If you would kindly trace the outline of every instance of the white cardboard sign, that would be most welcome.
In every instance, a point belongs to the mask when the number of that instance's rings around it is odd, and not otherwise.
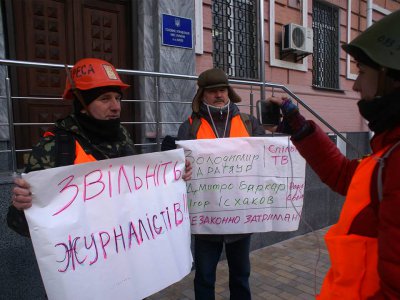
[[[192,180],[187,183],[188,203],[192,233],[201,234],[226,234],[260,232],[277,231],[292,231],[298,229],[304,196],[305,170],[305,161],[287,137],[250,137],[246,138],[205,139],[180,141],[176,143],[185,150],[185,156],[193,164],[193,173]]]
[[[46,170],[24,174],[24,178],[30,183],[33,194],[33,206],[26,213],[35,252],[48,297],[54,299],[142,299],[180,280],[190,272],[192,264],[192,258],[190,250],[190,229],[185,182],[181,179],[184,169],[184,153],[181,149],[166,152],[138,155]]]

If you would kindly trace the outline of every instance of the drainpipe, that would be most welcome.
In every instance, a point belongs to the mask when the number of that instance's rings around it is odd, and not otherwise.
[[[367,23],[367,28],[371,26],[372,24],[372,20],[373,4],[373,0],[367,0],[367,10],[366,14],[367,20],[366,19]]]
[[[265,60],[264,62],[265,55],[265,51],[264,30],[264,0],[259,0],[259,17],[260,44],[260,60],[259,58],[260,64],[259,63],[260,69],[260,80],[263,84],[261,87],[260,96],[260,100],[265,100]]]

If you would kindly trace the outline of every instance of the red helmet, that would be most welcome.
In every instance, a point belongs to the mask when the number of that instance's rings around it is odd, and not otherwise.
[[[100,87],[109,86],[119,86],[122,90],[130,86],[124,83],[120,78],[114,66],[108,62],[100,59],[92,58],[85,58],[78,61],[73,67],[70,71],[71,76],[76,88],[82,90],[87,90]],[[70,80],[67,75],[65,89],[63,95],[63,99],[73,99]]]

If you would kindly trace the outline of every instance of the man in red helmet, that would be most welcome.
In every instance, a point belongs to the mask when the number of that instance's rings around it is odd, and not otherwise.
[[[129,85],[122,82],[114,66],[103,60],[92,58],[85,58],[76,63],[67,77],[66,86],[63,95],[64,99],[73,101],[73,113],[63,119],[56,122],[54,128],[51,132],[47,132],[31,152],[24,173],[62,166],[112,158],[134,155],[134,145],[127,131],[120,123],[121,101],[122,93]],[[29,231],[23,210],[32,206],[32,198],[29,188],[29,184],[21,178],[17,178],[12,193],[12,204],[9,209],[7,219],[9,227],[24,236],[29,236]],[[191,166],[187,161],[186,172],[183,177],[185,181],[191,177]]]

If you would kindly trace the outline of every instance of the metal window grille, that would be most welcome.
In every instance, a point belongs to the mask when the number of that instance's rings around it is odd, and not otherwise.
[[[258,72],[257,21],[256,0],[214,0],[212,5],[213,21],[212,35],[213,37],[213,58],[214,66],[222,69],[231,77],[246,79],[258,79],[259,75]]]
[[[319,87],[337,89],[339,89],[339,10],[337,7],[318,1],[313,1],[313,21],[312,23],[314,35],[313,45],[314,43],[313,60],[313,85]]]

